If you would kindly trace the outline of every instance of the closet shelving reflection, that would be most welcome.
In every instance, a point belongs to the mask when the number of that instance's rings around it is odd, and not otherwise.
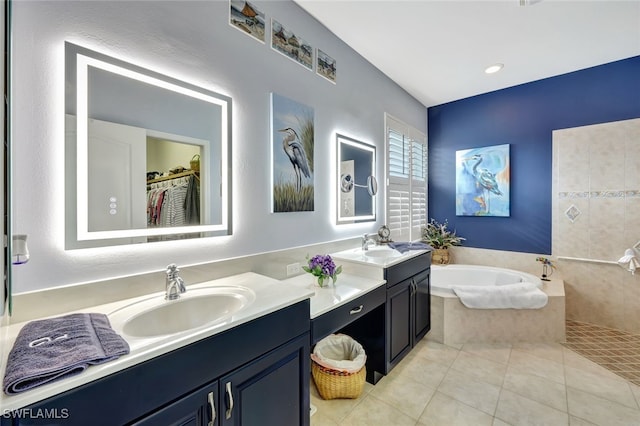
[[[183,172],[172,174],[168,176],[161,177],[153,179],[147,180],[147,185],[150,185],[154,183],[160,183],[158,182],[168,181],[184,177],[188,177],[193,175],[197,180],[198,182],[200,181],[199,172],[196,172],[192,170],[191,170]]]
[[[168,176],[147,180],[147,227],[172,227],[201,224],[200,199],[200,181],[199,172],[192,170],[172,174]]]

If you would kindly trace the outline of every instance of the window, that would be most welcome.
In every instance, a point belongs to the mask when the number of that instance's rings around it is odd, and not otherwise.
[[[387,185],[386,198],[386,219],[387,225],[391,231],[391,237],[396,241],[414,241],[420,239],[422,226],[427,224],[427,150],[426,135],[387,114],[385,116],[387,161],[386,166],[386,181]]]

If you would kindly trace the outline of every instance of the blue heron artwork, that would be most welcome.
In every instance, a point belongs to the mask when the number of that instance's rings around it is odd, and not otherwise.
[[[456,216],[497,216],[508,217],[510,213],[510,181],[509,144],[499,145],[456,151]]]
[[[283,212],[314,211],[314,112],[312,108],[282,96],[273,93],[271,97],[272,105],[272,179],[273,213]]]

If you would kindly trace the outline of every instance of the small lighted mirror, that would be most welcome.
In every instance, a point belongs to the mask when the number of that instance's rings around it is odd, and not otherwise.
[[[377,180],[374,175],[375,169],[375,146],[341,135],[337,133],[337,220],[338,224],[352,223],[370,221],[375,221],[375,196],[378,190]]]
[[[132,64],[66,42],[65,48],[66,86],[65,116],[66,142],[65,186],[66,192],[66,248],[70,249],[231,234],[230,163],[231,116],[231,98]]]

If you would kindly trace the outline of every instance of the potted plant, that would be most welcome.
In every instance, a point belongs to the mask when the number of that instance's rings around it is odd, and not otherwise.
[[[459,245],[466,239],[455,234],[457,232],[448,230],[448,221],[446,220],[442,224],[432,218],[426,225],[422,227],[422,241],[428,244],[434,248],[432,255],[432,263],[437,264],[449,264],[449,247]]]
[[[315,281],[319,287],[323,287],[329,283],[330,279],[334,286],[338,276],[342,271],[342,266],[336,266],[331,256],[327,254],[328,255],[316,255],[311,258],[307,257],[307,265],[302,267],[303,270],[313,275]]]

